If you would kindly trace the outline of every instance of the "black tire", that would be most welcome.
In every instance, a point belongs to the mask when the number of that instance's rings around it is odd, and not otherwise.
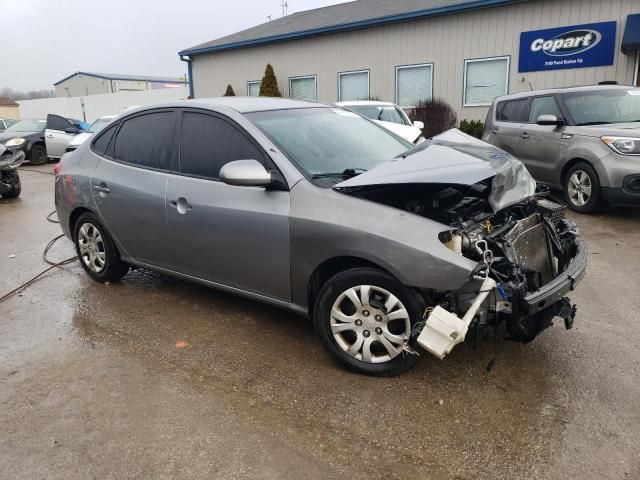
[[[80,215],[74,226],[73,236],[77,254],[83,268],[92,279],[98,282],[115,282],[121,279],[129,270],[129,266],[120,260],[120,256],[109,234],[94,213],[87,212]],[[89,225],[96,230],[99,235],[99,241],[95,241],[95,253],[101,252],[104,256],[102,266],[97,265],[99,262],[97,258],[92,261],[87,251],[82,248],[87,245],[85,239],[88,235],[93,237],[94,231],[85,227]],[[94,269],[90,268],[88,264],[92,264]],[[83,226],[86,229],[81,233]],[[94,270],[101,267],[99,271]]]
[[[41,144],[35,144],[31,149],[29,156],[29,160],[32,165],[44,165],[47,161],[47,156],[46,147]]]
[[[570,168],[565,177],[563,187],[566,204],[573,210],[579,213],[591,213],[599,209],[602,203],[601,187],[598,176],[592,166],[585,162],[578,162]],[[585,202],[584,192],[577,191],[574,182],[576,178],[574,174],[581,178],[581,187],[578,187],[584,189],[586,185],[590,186],[590,195]]]
[[[325,347],[334,359],[350,370],[359,373],[377,376],[392,376],[397,375],[413,367],[419,360],[418,355],[406,353],[400,344],[392,344],[400,346],[397,356],[392,357],[378,339],[382,337],[381,330],[377,325],[384,327],[384,324],[378,323],[378,315],[385,317],[381,322],[386,322],[386,309],[375,297],[383,294],[372,289],[371,302],[371,311],[358,312],[353,302],[350,303],[354,310],[352,319],[366,312],[367,318],[360,316],[360,325],[353,324],[354,328],[362,329],[360,333],[349,330],[334,334],[331,323],[340,324],[331,318],[332,309],[347,290],[361,286],[370,286],[384,290],[394,295],[401,303],[408,314],[409,331],[421,317],[424,309],[422,301],[416,293],[388,274],[373,268],[353,268],[337,274],[324,284],[317,298],[314,310],[314,323],[316,331]],[[369,352],[378,351],[391,359],[378,363],[364,361],[364,353],[357,353],[359,359],[344,349],[354,345],[358,342],[371,342]],[[386,328],[386,332],[405,336],[407,329],[406,320],[390,320]],[[357,289],[361,299],[363,291]],[[389,309],[395,313],[397,307]],[[349,303],[348,296],[343,301]],[[381,360],[384,355],[377,355]],[[366,340],[360,337],[366,335]],[[349,341],[349,335],[353,341]]]
[[[4,198],[16,198],[20,196],[21,190],[21,183],[19,175],[17,171],[9,171],[4,174],[3,182],[11,185],[10,190],[1,195]]]

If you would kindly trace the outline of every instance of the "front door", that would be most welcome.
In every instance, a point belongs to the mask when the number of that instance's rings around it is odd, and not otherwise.
[[[182,116],[179,163],[180,175],[170,175],[167,188],[167,220],[173,240],[175,256],[179,272],[213,282],[285,301],[291,299],[290,280],[289,224],[290,199],[288,191],[267,189],[263,187],[231,186],[218,180],[219,168],[232,160],[255,159],[270,167],[270,160],[258,145],[237,125],[225,117],[196,111],[185,111]]]
[[[68,129],[75,129],[76,127],[72,122],[65,118],[57,115],[49,114],[47,116],[47,120],[45,134],[45,142],[48,156],[53,157],[61,157],[65,152],[68,145],[76,134],[65,131]]]
[[[171,270],[176,269],[167,227],[165,203],[167,184],[173,164],[175,112],[168,110],[161,110],[132,117],[123,121],[107,152],[102,157],[92,177],[92,194],[102,219],[126,255],[139,262]]]
[[[553,115],[562,121],[563,115],[554,96],[542,96],[533,98],[531,102],[528,122],[522,125],[516,155],[519,159],[523,161],[530,172],[537,181],[552,184],[559,184],[560,179],[559,165],[567,147],[567,142],[561,138],[564,130],[564,125],[559,126],[547,125],[537,125],[537,119],[542,115]]]

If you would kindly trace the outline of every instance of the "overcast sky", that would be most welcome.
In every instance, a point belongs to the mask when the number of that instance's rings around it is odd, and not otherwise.
[[[266,21],[269,14],[278,19],[281,14],[280,0],[180,0],[176,1],[150,0],[0,0],[0,88],[9,87],[23,91],[53,88],[53,83],[76,71],[169,76],[185,75],[187,65],[180,61],[177,54],[179,50],[248,28]],[[344,2],[346,0],[288,0],[290,13]]]

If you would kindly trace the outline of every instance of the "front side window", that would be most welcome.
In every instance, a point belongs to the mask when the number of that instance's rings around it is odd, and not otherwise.
[[[259,95],[261,82],[259,81],[249,81],[251,82],[247,82],[247,96],[254,97],[260,96]]]
[[[294,99],[316,101],[317,97],[316,90],[317,81],[316,76],[306,76],[304,77],[293,77],[289,79],[289,86],[290,98]]]
[[[496,120],[506,122],[516,122],[521,123],[526,122],[529,116],[529,99],[523,99],[504,101],[499,102],[496,109]]]
[[[420,65],[396,67],[396,103],[403,108],[415,108],[421,101],[430,100],[432,97],[432,75],[433,67],[429,64]]]
[[[166,170],[171,169],[171,160],[173,149],[173,144],[175,117],[174,112],[155,112],[137,116],[124,121],[115,139],[114,150],[114,158],[121,161],[145,167]]]
[[[561,97],[576,125],[589,125],[640,122],[640,88],[611,88],[609,89],[576,91],[561,94]]]
[[[410,143],[402,140],[381,127],[354,113],[336,108],[306,108],[252,113],[246,116],[259,128],[308,176],[331,173],[339,173],[349,169],[367,170],[393,158],[412,147]]]
[[[5,132],[37,132],[46,128],[46,120],[34,120],[28,119],[26,120],[21,120],[15,123],[6,129]]]
[[[64,132],[68,128],[73,127],[73,125],[68,119],[55,115],[51,114],[47,116],[46,128],[52,130],[60,131]]]
[[[469,60],[465,60],[464,71],[464,93],[463,106],[489,106],[496,97],[508,94],[509,57],[498,57],[496,58]]]
[[[338,74],[339,101],[351,101],[368,100],[370,95],[369,88],[369,71],[346,72]]]
[[[263,156],[258,149],[240,130],[230,123],[218,117],[210,115],[186,111],[183,115],[180,149],[180,171],[185,174],[217,179],[222,166],[232,161],[253,159],[262,162]]]
[[[545,115],[553,115],[562,120],[563,116],[554,97],[552,96],[546,96],[544,97],[537,97],[532,99],[529,118],[529,123],[537,123],[538,116]]]

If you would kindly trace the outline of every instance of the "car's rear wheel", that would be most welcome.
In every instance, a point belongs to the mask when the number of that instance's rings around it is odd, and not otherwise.
[[[364,374],[383,376],[391,376],[399,374],[414,366],[418,360],[418,356],[407,352],[404,348],[408,340],[415,321],[420,318],[423,308],[422,302],[416,294],[388,274],[374,268],[354,268],[335,275],[323,286],[317,299],[314,314],[315,327],[325,347],[336,360],[349,369]]]
[[[41,144],[37,144],[32,147],[30,152],[29,159],[32,165],[44,165],[47,161],[47,154],[45,146]]]
[[[88,212],[81,215],[75,223],[74,234],[74,241],[78,257],[82,266],[92,279],[99,282],[114,282],[120,279],[128,272],[129,266],[120,260],[120,256],[109,234],[94,214]]]
[[[565,177],[564,192],[566,201],[570,208],[575,211],[581,213],[590,213],[598,209],[601,204],[601,195],[599,179],[594,169],[588,164],[584,162],[579,162],[570,168]]]

